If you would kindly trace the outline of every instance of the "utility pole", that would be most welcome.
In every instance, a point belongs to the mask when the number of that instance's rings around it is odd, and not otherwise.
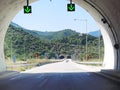
[[[86,61],[87,61],[88,49],[88,35],[87,26],[88,28],[87,23],[88,25],[87,19],[74,19],[74,21],[78,20],[79,21],[85,21],[86,26],[85,24],[86,34]]]
[[[12,59],[12,42],[13,32],[11,35],[11,61]]]

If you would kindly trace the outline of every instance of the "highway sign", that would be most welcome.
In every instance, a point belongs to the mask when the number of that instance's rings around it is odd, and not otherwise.
[[[39,57],[39,54],[37,53],[36,52],[34,56],[37,58]]]

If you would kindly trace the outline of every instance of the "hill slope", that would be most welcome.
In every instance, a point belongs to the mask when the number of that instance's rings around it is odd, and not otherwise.
[[[101,36],[101,32],[98,30],[96,31],[89,32],[89,36],[90,35],[97,37]]]
[[[5,42],[5,56],[6,58],[10,58],[12,56],[10,55],[15,56],[20,60],[26,60],[32,58],[34,58],[34,56],[37,52],[39,54],[39,58],[57,58],[62,55],[68,56],[66,55],[71,55],[77,59],[84,59],[86,55],[85,54],[86,36],[86,34],[79,35],[81,34],[70,29],[67,29],[56,32],[45,32],[33,31],[25,29],[20,26],[16,24],[12,23],[9,27],[6,35]],[[90,35],[88,35],[88,48],[89,54],[90,54],[94,57],[92,58],[97,58],[98,56],[98,38]],[[103,41],[101,38],[101,51],[103,55]],[[81,50],[83,51],[80,51]]]
[[[49,40],[60,39],[73,35],[78,33],[70,29],[66,29],[64,30],[63,30],[55,32],[46,32],[36,31],[26,30],[24,31],[34,36],[39,38]]]

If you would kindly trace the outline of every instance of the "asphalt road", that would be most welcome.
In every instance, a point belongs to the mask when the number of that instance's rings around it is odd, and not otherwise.
[[[58,63],[50,64],[35,68],[19,74],[11,77],[7,77],[6,79],[0,80],[0,90],[120,90],[120,84],[109,80],[91,72],[87,72],[82,69],[79,68],[81,67],[76,66],[76,64],[72,62],[62,62]]]

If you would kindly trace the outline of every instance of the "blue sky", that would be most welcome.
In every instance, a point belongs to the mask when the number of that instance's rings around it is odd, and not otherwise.
[[[86,22],[84,21],[79,20],[75,21],[73,20],[76,19],[87,19],[88,23],[87,24],[88,27],[87,31],[89,32],[99,30],[99,28],[94,20],[84,9],[77,5],[76,6],[76,11],[74,12],[67,12],[67,4],[70,2],[67,0],[52,0],[50,3],[50,0],[39,0],[29,5],[33,6],[32,7],[32,14],[24,14],[23,9],[18,13],[12,21],[27,29],[33,30],[44,31],[57,31],[65,29],[72,29],[78,32],[80,32],[85,33],[86,31],[85,26]]]

